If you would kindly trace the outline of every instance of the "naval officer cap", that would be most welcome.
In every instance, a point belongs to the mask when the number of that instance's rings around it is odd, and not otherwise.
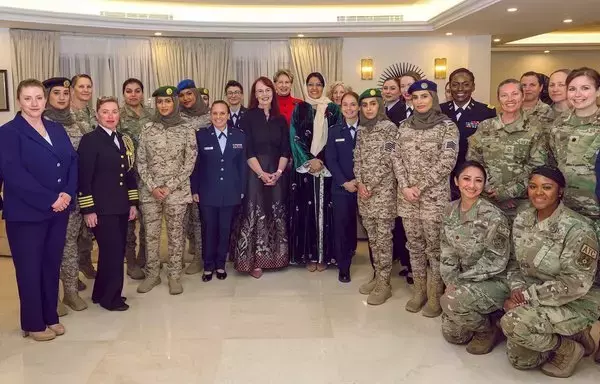
[[[408,90],[408,93],[411,94],[414,92],[419,91],[425,91],[436,92],[437,94],[437,85],[436,83],[429,80],[419,80],[411,85]]]
[[[178,94],[178,90],[176,87],[172,86],[162,86],[153,92],[152,97],[170,97],[175,96]]]
[[[71,82],[68,78],[62,77],[54,77],[43,81],[43,86],[44,86],[46,90],[51,91],[52,88],[59,86],[67,88],[69,88],[71,84]]]
[[[374,88],[370,88],[361,93],[360,98],[359,96],[359,101],[360,103],[363,99],[375,97],[377,98],[381,98],[382,96],[381,91],[378,89]]]
[[[192,89],[196,88],[195,82],[193,80],[189,79],[184,79],[178,83],[177,88],[178,92],[180,92],[186,89]]]

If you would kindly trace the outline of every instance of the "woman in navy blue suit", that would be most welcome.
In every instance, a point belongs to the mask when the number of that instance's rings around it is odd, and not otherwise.
[[[77,155],[62,125],[42,118],[46,102],[43,84],[37,80],[29,79],[21,82],[17,89],[17,100],[21,109],[14,119],[0,128],[0,172],[4,178],[4,206],[3,216],[6,221],[6,231],[15,269],[20,300],[21,326],[25,336],[30,336],[37,341],[48,341],[65,333],[65,329],[58,319],[57,310],[59,275],[71,202],[77,188]]]

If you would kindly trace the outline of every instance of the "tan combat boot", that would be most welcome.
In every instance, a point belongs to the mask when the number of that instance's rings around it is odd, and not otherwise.
[[[595,348],[595,342],[592,337],[590,333],[592,327],[589,327],[576,334],[569,337],[571,339],[577,342],[583,346],[585,351],[584,356],[589,356],[594,352]]]
[[[384,303],[392,296],[391,287],[388,281],[385,280],[378,275],[377,275],[376,279],[376,283],[374,289],[370,293],[367,299],[367,303],[370,305],[380,305]]]
[[[36,341],[48,341],[52,340],[56,338],[56,335],[51,329],[47,328],[43,331],[38,331],[34,332],[24,331],[23,333],[23,337],[29,337]]]
[[[433,277],[428,282],[426,292],[427,290],[427,302],[422,311],[422,315],[426,317],[432,318],[437,317],[441,315],[442,311],[440,304],[440,299],[444,292],[444,285],[441,279],[437,282]]]
[[[79,293],[65,293],[63,299],[63,303],[68,306],[75,311],[81,311],[87,309],[88,307],[86,303],[78,294]]]
[[[481,355],[490,353],[498,342],[498,341],[502,339],[502,333],[499,328],[492,324],[485,331],[479,332],[475,332],[473,338],[468,344],[466,348],[467,352],[471,354],[477,355]]]
[[[427,295],[426,278],[414,276],[413,292],[413,296],[407,303],[405,307],[406,310],[413,313],[419,312],[425,304],[427,300]]]
[[[146,277],[141,267],[134,262],[133,264],[127,266],[127,275],[134,280],[142,280]]]
[[[137,288],[137,292],[140,293],[146,293],[150,291],[156,286],[161,284],[161,280],[158,276],[156,277],[146,277],[146,278]]]
[[[359,288],[359,293],[365,295],[367,295],[371,293],[375,287],[376,283],[376,279],[374,275],[371,280],[367,282],[362,284]]]
[[[180,281],[180,279],[170,278],[168,280],[169,289],[169,293],[172,295],[177,295],[183,293],[183,287]]]
[[[200,262],[201,261],[194,260],[189,264],[185,270],[185,274],[190,275],[192,275],[197,274],[201,272],[203,268]]]
[[[560,378],[568,378],[574,373],[577,363],[582,359],[585,352],[584,347],[577,342],[566,337],[558,336],[559,340],[559,345],[555,348],[553,357],[541,367],[542,372],[548,376]]]
[[[66,316],[69,312],[67,307],[59,298],[57,306],[57,313],[59,317],[61,317]]]

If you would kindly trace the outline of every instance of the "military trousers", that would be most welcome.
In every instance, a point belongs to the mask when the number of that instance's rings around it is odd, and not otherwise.
[[[427,279],[427,265],[429,264],[434,281],[441,281],[440,268],[440,257],[441,253],[440,246],[440,242],[441,220],[430,220],[419,218],[406,218],[402,218],[407,239],[407,247],[410,253],[410,262],[414,278]]]
[[[93,238],[93,234],[90,228],[88,228],[83,221],[80,227],[80,232],[77,241],[77,246],[79,257],[79,265],[80,269],[87,267],[92,266],[92,260]]]
[[[63,286],[65,294],[76,294],[78,290],[79,263],[78,240],[81,231],[82,221],[82,216],[79,211],[79,208],[70,212],[68,220],[66,236],[60,271],[60,276]]]
[[[504,301],[510,294],[508,286],[503,279],[492,278],[484,281],[476,282],[470,282],[457,285],[455,291],[450,293],[446,293],[441,297],[440,302],[443,312],[442,321],[442,332],[447,340],[457,344],[461,344],[467,342],[471,337],[473,332],[481,332],[496,324],[491,324],[489,314],[502,309]]]
[[[541,306],[535,307],[528,305],[517,307],[509,311],[502,317],[501,322],[502,329],[508,340],[512,343],[520,346],[531,352],[527,352],[528,360],[536,360],[533,355],[552,351],[556,347],[559,335],[564,336],[572,336],[592,325],[597,320],[600,313],[597,301],[598,292],[591,292],[585,297],[561,306]]]
[[[143,215],[143,222],[145,226],[147,259],[145,268],[146,278],[152,278],[157,277],[160,272],[160,249],[162,222],[164,216],[166,223],[168,246],[168,274],[170,278],[179,279],[181,274],[182,266],[183,249],[185,244],[184,227],[184,218],[188,203],[178,204],[167,204],[163,202],[156,201],[142,203],[141,208]]]
[[[394,218],[379,218],[363,217],[362,222],[367,232],[370,247],[372,251],[373,261],[373,266],[375,270],[375,275],[381,277],[381,279],[389,283],[392,266],[392,249],[393,245],[392,240],[393,236],[392,233],[395,223]]]
[[[126,254],[125,254],[128,267],[132,267],[136,264],[141,267],[145,265],[146,261],[145,227],[143,224],[143,215],[140,209],[138,211],[138,218],[133,221],[129,221],[128,226],[126,246]],[[136,248],[137,244],[136,229],[137,223],[139,223],[139,250],[136,257]]]
[[[187,204],[184,221],[186,230],[186,236],[189,241],[189,245],[190,253],[193,254],[193,262],[200,262],[202,257],[202,242],[201,221],[199,209],[197,203]]]

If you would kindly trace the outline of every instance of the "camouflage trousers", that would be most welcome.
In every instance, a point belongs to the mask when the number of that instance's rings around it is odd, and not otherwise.
[[[183,250],[185,244],[184,227],[184,220],[187,204],[166,204],[163,202],[150,202],[141,204],[142,215],[146,233],[146,253],[147,257],[145,269],[146,277],[149,278],[157,277],[160,272],[160,250],[162,221],[164,216],[166,222],[168,245],[168,275],[170,278],[179,279],[181,274]]]
[[[395,225],[395,219],[391,218],[389,219],[362,217],[362,224],[366,230],[369,241],[369,245],[372,251],[373,261],[373,265],[376,274],[389,283],[392,266],[392,260],[393,238],[392,231]]]
[[[146,261],[145,227],[143,224],[143,215],[140,209],[138,211],[138,218],[133,221],[129,221],[128,226],[126,245],[126,252],[125,254],[128,268],[136,264],[141,267],[145,265]],[[136,245],[137,247],[136,226],[139,222],[139,250],[136,258]]]
[[[79,257],[78,263],[80,269],[84,267],[93,265],[92,264],[93,234],[90,228],[88,228],[82,220],[80,227],[80,232],[77,241],[77,246]]]
[[[576,300],[562,306],[555,307],[551,306],[541,306],[535,307],[528,305],[517,307],[507,312],[501,319],[501,326],[509,342],[522,348],[515,347],[508,351],[511,362],[515,367],[524,369],[530,368],[526,362],[539,361],[556,347],[558,340],[558,335],[571,336],[585,329],[595,323],[600,313],[597,303],[587,297]],[[519,358],[519,351],[523,356],[523,362]]]
[[[199,208],[197,203],[192,203],[187,205],[184,221],[186,230],[186,234],[189,244],[190,254],[193,254],[193,262],[201,262],[202,256],[202,249],[201,226]]]
[[[509,288],[503,280],[494,278],[479,282],[473,282],[457,285],[455,291],[451,293],[446,293],[441,297],[440,302],[443,312],[442,321],[442,332],[447,340],[457,344],[462,344],[469,341],[472,336],[473,332],[481,332],[489,328],[491,324],[489,314],[502,309],[504,301],[509,295]]]
[[[437,220],[428,220],[417,218],[403,218],[403,222],[407,240],[406,246],[410,254],[410,261],[414,278],[427,279],[427,267],[428,263],[431,270],[433,281],[441,281],[440,268],[440,257],[441,253],[440,246],[440,241],[441,221]]]
[[[78,245],[78,240],[81,230],[83,220],[78,208],[69,214],[65,243],[61,265],[60,276],[65,293],[74,294],[78,293],[79,260]]]

